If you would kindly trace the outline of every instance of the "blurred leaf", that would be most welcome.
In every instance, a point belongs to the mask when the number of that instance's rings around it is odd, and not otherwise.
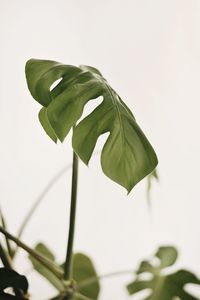
[[[93,263],[89,257],[84,254],[80,253],[76,253],[73,257],[73,278],[77,284],[91,278],[98,277]],[[63,294],[66,287],[63,282],[58,280],[59,279],[53,275],[48,269],[43,266],[37,261],[30,256],[29,258],[31,261],[35,270],[38,272],[52,284],[60,293],[55,299],[61,299],[64,297]],[[86,286],[82,286],[78,289],[78,293],[79,293],[86,297],[96,300],[98,296],[100,290],[99,279]],[[41,243],[39,243],[35,248],[36,251],[40,253],[45,257],[55,263],[55,257],[51,250],[50,251],[48,247]],[[80,299],[81,296],[75,298],[76,300]],[[63,265],[59,268],[63,269]]]
[[[8,288],[13,288],[14,290],[18,290],[22,292],[26,295],[27,294],[28,286],[28,282],[25,276],[21,275],[13,270],[5,268],[0,268],[0,299],[3,300],[10,300],[8,299],[20,300],[25,299],[25,296],[23,297],[17,295],[17,296],[12,295],[7,292],[3,291]]]
[[[75,280],[78,284],[83,281],[93,277],[97,277],[97,274],[94,266],[93,263],[89,257],[84,254],[80,253],[75,253],[73,259],[73,276]],[[82,286],[79,290],[79,292],[85,296],[94,300],[98,299],[100,288],[99,280],[98,280],[86,286]],[[75,299],[78,300],[78,299],[79,298]]]
[[[170,247],[164,246],[166,247],[160,247],[155,255],[160,261],[160,269],[168,267],[173,265],[176,261],[178,256],[178,252],[177,252],[176,248],[169,246]]]
[[[131,283],[127,287],[129,294],[133,295],[143,290],[149,289],[151,292],[149,296],[142,299],[145,300],[171,300],[177,297],[183,300],[199,300],[185,291],[185,284],[191,283],[200,285],[200,281],[195,275],[190,272],[186,270],[180,270],[174,273],[166,274],[165,268],[172,266],[176,261],[178,255],[177,250],[173,247],[160,247],[155,255],[155,256],[159,261],[158,265],[150,261],[142,261],[136,273],[136,279]],[[140,277],[146,273],[152,276],[149,280],[144,280]]]
[[[63,291],[65,287],[64,286],[63,281],[58,279],[58,277],[53,274],[48,268],[40,264],[33,256],[29,256],[30,261],[31,261],[33,266],[35,270],[39,273],[45,278],[59,291]],[[44,244],[40,243],[35,247],[35,250],[40,253],[45,257],[51,261],[55,263],[55,258],[53,254]],[[58,267],[59,269],[59,266]]]
[[[75,296],[73,300],[94,300],[94,299],[87,297],[79,293],[75,293]]]
[[[153,171],[157,164],[157,158],[155,152],[137,123],[132,113],[116,92],[111,87],[98,70],[92,67],[84,66],[77,67],[69,65],[64,65],[54,61],[30,59],[26,65],[26,76],[29,90],[36,101],[38,101],[43,107],[39,114],[40,121],[44,129],[53,141],[59,139],[62,143],[72,127],[74,126],[72,142],[74,150],[84,163],[88,164],[99,136],[107,132],[110,133],[104,146],[101,155],[101,163],[103,171],[109,178],[126,188],[129,193],[135,185],[146,176]],[[76,125],[82,114],[85,106],[89,101],[97,98],[103,95],[103,101],[97,108],[77,125]],[[52,90],[51,87],[58,79],[62,79]]]
[[[72,299],[71,296],[67,295],[67,293],[63,293],[59,294],[59,295],[55,297],[50,299],[51,300],[93,300],[93,299],[87,297],[79,293],[75,293],[74,298]]]

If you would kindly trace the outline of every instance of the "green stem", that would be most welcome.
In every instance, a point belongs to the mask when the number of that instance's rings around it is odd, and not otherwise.
[[[27,252],[39,262],[48,269],[56,276],[60,279],[62,279],[63,275],[63,273],[60,269],[55,263],[51,261],[40,253],[39,252],[32,249],[17,238],[15,237],[4,229],[1,225],[0,227],[0,232],[4,235],[9,239],[16,243],[16,244]]]
[[[13,256],[13,251],[8,238],[6,237],[5,236],[5,240],[7,248],[8,254],[10,258],[11,260]],[[7,225],[3,214],[1,208],[0,209],[0,217],[2,225],[5,230],[7,230]]]
[[[67,280],[72,279],[73,274],[72,273],[72,267],[73,247],[74,239],[75,227],[76,211],[77,193],[78,173],[78,158],[75,152],[73,152],[73,156],[72,175],[71,194],[71,199],[70,216],[69,227],[68,240],[66,258],[64,268],[64,279]]]
[[[3,247],[2,246],[1,242],[0,245],[0,257],[4,266],[7,268],[12,269],[11,263]]]
[[[79,283],[77,286],[78,291],[79,289],[90,285],[100,280],[116,276],[120,276],[125,275],[132,274],[135,272],[131,269],[132,270],[128,269],[130,270],[125,270],[113,272],[101,275],[94,276],[81,281]]]

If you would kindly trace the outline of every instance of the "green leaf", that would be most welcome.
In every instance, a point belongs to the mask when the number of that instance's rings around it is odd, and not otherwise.
[[[72,300],[95,300],[93,299],[92,299],[83,295],[79,293],[75,293],[75,298]]]
[[[5,300],[3,299],[10,300],[8,299],[20,300],[25,299],[25,295],[24,298],[17,295],[15,296],[8,293],[4,291],[4,290],[8,288],[12,288],[15,290],[17,290],[23,292],[24,295],[27,294],[28,286],[28,282],[25,276],[21,275],[13,270],[5,268],[0,268],[0,299]]]
[[[168,274],[169,273],[164,272],[166,268],[173,265],[176,261],[178,255],[177,250],[173,247],[160,247],[155,255],[155,257],[160,260],[158,265],[152,261],[142,261],[136,273],[136,279],[131,283],[127,287],[129,294],[133,295],[143,290],[150,289],[150,295],[142,299],[145,300],[156,300],[160,299],[165,300],[171,300],[177,297],[183,300],[197,300],[199,299],[188,293],[185,289],[185,285],[189,283],[196,284],[200,285],[200,281],[195,275],[190,272],[186,270],[180,270],[176,272]],[[152,277],[148,280],[144,280],[140,277],[144,274],[148,274]]]
[[[52,61],[30,59],[26,65],[26,76],[29,90],[36,101],[37,101],[44,107],[39,114],[40,121],[44,129],[51,139],[63,141],[72,127],[75,127],[73,133],[72,142],[74,150],[84,163],[88,164],[99,136],[107,132],[110,133],[103,147],[101,155],[101,163],[103,171],[109,178],[126,188],[129,193],[135,185],[147,175],[153,171],[157,164],[157,158],[155,152],[137,123],[132,113],[116,92],[111,87],[98,70],[92,67],[84,66],[77,67],[69,65],[65,65]],[[82,115],[85,105],[91,100],[98,98],[99,96],[103,96],[103,102],[91,113],[79,123],[78,122]],[[62,79],[52,90],[51,87],[58,79]]]
[[[97,277],[97,274],[94,266],[93,263],[89,257],[84,254],[80,253],[76,253],[73,257],[73,277],[78,284],[90,278]],[[97,300],[99,295],[100,287],[99,280],[96,280],[96,281],[92,283],[89,285],[80,287],[79,292],[85,296],[94,300]]]
[[[54,274],[46,267],[36,260],[33,256],[29,256],[30,261],[31,261],[34,268],[34,269],[50,282],[59,292],[63,291],[65,287],[62,280],[58,279],[58,277]],[[44,244],[40,243],[35,247],[35,252],[36,250],[39,254],[40,253],[49,260],[55,263],[55,257],[53,254]],[[58,267],[59,269],[59,266]]]
[[[93,278],[97,276],[93,263],[89,257],[84,254],[80,253],[73,254],[73,278],[77,284],[86,280]],[[63,294],[66,287],[65,286],[63,281],[58,279],[52,272],[42,265],[36,260],[31,256],[29,256],[35,270],[39,273],[45,278],[58,290],[60,294],[59,293],[58,299],[64,297]],[[100,289],[99,281],[97,280],[86,286],[80,286],[78,292],[86,297],[96,300],[98,296]],[[56,264],[54,255],[50,249],[42,243],[36,244],[35,250],[47,259],[51,261]],[[63,264],[60,268],[62,273]],[[57,265],[58,269],[60,267]],[[78,298],[75,299],[78,300]]]

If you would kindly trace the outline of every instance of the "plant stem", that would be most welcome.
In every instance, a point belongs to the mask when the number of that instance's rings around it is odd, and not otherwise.
[[[27,252],[39,262],[48,269],[56,276],[60,279],[64,278],[63,277],[63,273],[60,269],[55,263],[51,261],[40,253],[39,252],[32,249],[17,238],[15,237],[4,229],[1,225],[0,227],[0,232],[4,235],[9,239],[16,243],[16,244]]]
[[[12,269],[11,263],[3,247],[2,246],[1,242],[0,245],[0,257],[4,266],[7,268]]]
[[[8,254],[10,258],[11,260],[13,256],[13,251],[11,246],[10,243],[9,239],[6,237],[5,236],[5,240],[7,248]],[[7,225],[3,214],[1,208],[0,209],[0,217],[2,225],[5,230],[7,230]]]
[[[80,281],[78,285],[77,284],[77,289],[79,289],[90,285],[100,280],[116,276],[128,275],[129,274],[134,274],[134,271],[131,269],[127,270],[125,270],[113,272],[101,275],[99,275],[85,279],[85,280]]]
[[[74,239],[75,227],[76,211],[77,193],[78,173],[78,158],[75,152],[73,152],[73,156],[72,175],[71,194],[71,199],[70,216],[69,227],[68,240],[66,258],[64,268],[64,279],[67,280],[72,279],[73,274],[72,273],[72,268],[73,248]]]

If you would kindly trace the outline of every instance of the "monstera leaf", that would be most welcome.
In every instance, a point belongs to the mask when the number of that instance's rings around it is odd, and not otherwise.
[[[81,299],[81,295],[84,295],[84,297],[90,298],[93,300],[97,300],[99,294],[100,288],[99,282],[100,281],[96,280],[89,284],[84,284],[87,280],[96,277],[97,275],[94,265],[90,258],[84,254],[80,253],[76,253],[73,257],[73,278],[76,282],[77,288],[77,295],[80,294],[80,298],[75,294],[74,300]],[[66,287],[64,281],[60,280],[48,269],[40,264],[37,260],[30,256],[29,258],[31,261],[35,270],[41,274],[45,278],[58,290],[59,294],[55,299],[60,299],[65,298],[65,291]],[[39,243],[35,248],[36,251],[40,253],[45,257],[55,263],[55,257],[51,250],[50,251],[48,247],[41,243]],[[64,265],[60,266],[62,271],[63,266]]]
[[[143,261],[140,265],[138,270],[136,273],[137,276],[135,280],[127,286],[128,291],[131,296],[143,290],[150,289],[150,295],[142,299],[145,300],[170,300],[174,299],[189,300],[197,300],[199,299],[188,293],[185,289],[185,285],[191,283],[200,285],[200,281],[195,275],[190,272],[186,270],[180,270],[176,272],[172,273],[166,273],[165,268],[172,266],[176,262],[177,256],[177,250],[173,247],[161,247],[154,256],[159,260],[159,264],[156,264],[150,261]],[[151,279],[147,280],[142,280],[141,276],[146,273],[151,275]]]
[[[28,288],[28,282],[25,276],[19,274],[13,270],[5,268],[0,268],[0,299],[3,300],[23,300],[28,299],[26,296]],[[16,295],[8,294],[10,293],[3,291],[8,288],[12,288],[15,292]],[[21,296],[21,292],[22,294],[24,296]]]
[[[84,163],[88,164],[99,136],[109,131],[109,135],[101,152],[101,163],[103,171],[109,178],[126,188],[130,192],[134,185],[154,170],[157,164],[157,158],[155,152],[137,123],[132,113],[116,92],[111,87],[105,79],[97,69],[86,66],[77,67],[69,65],[64,65],[54,61],[30,59],[26,65],[26,76],[29,89],[34,99],[40,103],[43,107],[39,114],[40,121],[44,129],[51,139],[56,142],[58,138],[62,143],[72,127],[74,127],[72,141],[74,150]],[[82,115],[85,105],[91,100],[98,98],[100,96],[104,97],[102,103],[90,114],[78,123]],[[62,79],[52,90],[51,87],[58,79]]]

